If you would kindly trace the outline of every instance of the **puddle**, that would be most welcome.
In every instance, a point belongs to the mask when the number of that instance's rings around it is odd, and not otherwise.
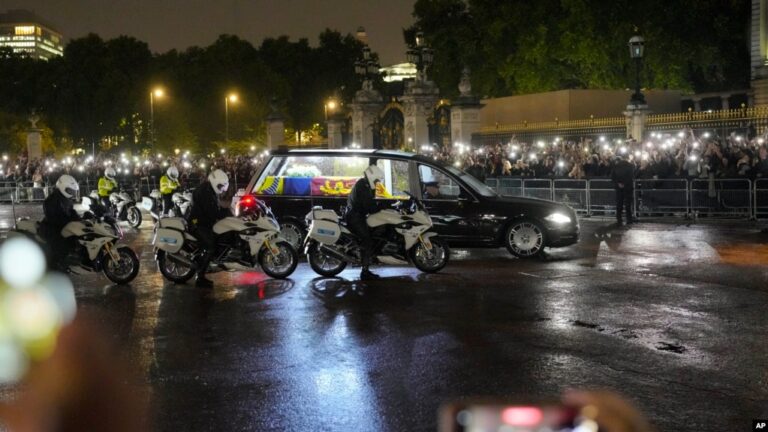
[[[681,354],[687,351],[685,347],[681,345],[664,342],[658,342],[655,348],[658,350],[672,352],[677,354]]]

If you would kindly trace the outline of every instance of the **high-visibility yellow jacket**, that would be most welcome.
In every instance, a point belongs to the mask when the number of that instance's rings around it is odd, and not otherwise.
[[[167,176],[168,175],[163,175],[160,180],[160,190],[161,194],[170,194],[174,192],[176,188],[178,188],[180,184],[178,180],[174,180]]]
[[[98,184],[98,195],[101,197],[107,197],[111,194],[112,190],[117,187],[117,182],[113,180],[109,179],[105,177],[100,177]]]

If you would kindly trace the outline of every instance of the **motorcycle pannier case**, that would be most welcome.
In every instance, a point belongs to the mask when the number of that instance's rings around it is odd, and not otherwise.
[[[341,227],[335,223],[323,220],[315,220],[311,222],[310,231],[310,237],[324,244],[334,244],[339,239],[341,232]]]
[[[183,218],[175,217],[170,217],[168,218],[161,218],[159,221],[159,228],[165,228],[177,230],[182,232],[186,230],[186,224]]]
[[[338,222],[339,218],[337,214],[332,210],[325,210],[321,208],[314,208],[312,211],[312,220],[322,220],[327,221]]]
[[[158,228],[155,237],[154,246],[169,253],[177,253],[181,248],[184,241],[183,236],[183,232],[178,230],[166,228]]]

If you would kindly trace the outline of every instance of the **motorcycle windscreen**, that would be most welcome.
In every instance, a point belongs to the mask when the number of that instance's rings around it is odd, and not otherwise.
[[[315,220],[311,222],[309,237],[319,242],[325,244],[334,244],[340,237],[341,233],[341,229],[340,225],[327,221],[319,220]]]
[[[183,232],[177,230],[165,228],[158,228],[155,237],[154,246],[164,251],[171,253],[177,253],[181,248],[184,241]]]

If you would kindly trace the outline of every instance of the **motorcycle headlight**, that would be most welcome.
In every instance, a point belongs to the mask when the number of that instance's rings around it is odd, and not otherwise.
[[[546,217],[545,220],[552,223],[560,225],[567,224],[571,222],[571,218],[568,216],[561,213],[553,213]]]

